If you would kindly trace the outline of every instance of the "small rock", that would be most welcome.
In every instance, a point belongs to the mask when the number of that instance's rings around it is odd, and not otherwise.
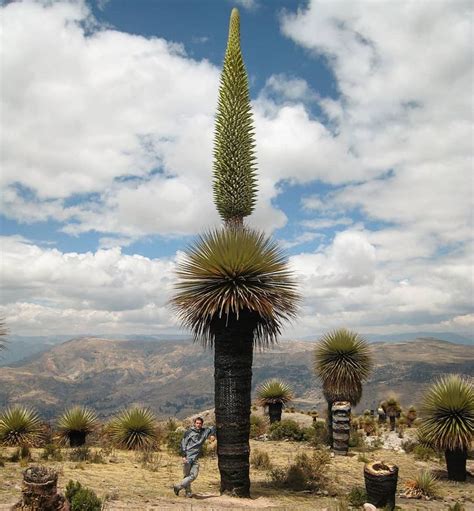
[[[377,511],[377,509],[373,504],[369,503],[365,503],[363,506],[364,511]]]

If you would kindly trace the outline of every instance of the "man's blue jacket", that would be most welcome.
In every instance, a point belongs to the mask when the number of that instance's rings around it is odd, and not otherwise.
[[[194,427],[192,427],[186,431],[181,442],[181,450],[182,456],[186,458],[190,463],[194,462],[199,456],[201,452],[202,446],[208,437],[216,435],[216,427],[206,428],[203,427],[200,431]]]

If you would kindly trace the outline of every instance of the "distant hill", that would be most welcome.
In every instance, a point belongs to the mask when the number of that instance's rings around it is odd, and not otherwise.
[[[133,403],[148,405],[161,417],[175,415],[182,417],[213,406],[213,358],[211,352],[188,340],[115,340],[88,337],[68,341],[52,347],[47,351],[15,366],[0,368],[0,408],[16,402],[36,407],[44,418],[54,417],[66,406],[73,404],[89,405],[97,410],[103,418]],[[364,387],[364,396],[358,410],[372,407],[390,392],[398,394],[403,405],[416,404],[427,384],[440,374],[452,372],[474,375],[474,346],[461,345],[435,339],[421,339],[410,342],[372,344],[376,360],[376,366],[371,379]],[[312,365],[314,343],[300,341],[287,341],[268,351],[255,354],[253,388],[265,379],[271,377],[283,377],[295,387],[296,407],[324,409],[324,401],[318,381],[313,374]]]

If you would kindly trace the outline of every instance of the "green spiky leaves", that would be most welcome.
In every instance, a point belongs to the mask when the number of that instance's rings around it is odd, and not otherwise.
[[[109,427],[112,438],[116,445],[123,448],[132,450],[141,450],[154,447],[158,440],[158,431],[154,414],[148,408],[143,408],[135,407],[122,412],[110,422]]]
[[[293,391],[290,385],[282,380],[276,379],[269,379],[262,383],[258,389],[257,392],[258,403],[262,406],[267,406],[276,403],[286,404],[293,399]]]
[[[346,400],[355,405],[359,402],[362,394],[362,382],[368,378],[373,365],[371,351],[366,341],[357,334],[345,329],[338,329],[330,332],[322,337],[315,349],[315,369],[322,382],[325,397],[330,402]]]
[[[425,396],[422,409],[423,416],[419,433],[432,445],[441,450],[469,449],[474,436],[474,387],[470,379],[457,375],[449,375],[439,379],[434,385],[430,387]]]
[[[43,436],[40,418],[37,413],[27,407],[19,406],[15,406],[4,411],[0,416],[0,444],[6,446],[35,446],[41,440]]]
[[[177,292],[172,301],[183,324],[194,332],[195,338],[205,343],[213,344],[214,336],[212,329],[213,321],[218,318],[238,317],[244,311],[255,314],[257,318],[257,326],[254,332],[254,343],[263,345],[273,342],[280,333],[283,322],[294,317],[299,299],[294,278],[283,253],[275,242],[260,232],[248,229],[235,229],[231,228],[211,231],[199,237],[178,264],[177,271],[178,282],[176,286]]]
[[[256,181],[255,148],[252,114],[250,102],[248,79],[240,47],[240,22],[238,10],[234,8],[231,13],[228,40],[220,82],[218,105],[215,126],[214,155],[214,198],[216,206],[221,217],[226,223],[233,225],[241,225],[244,217],[250,215],[255,205],[257,185]]]
[[[71,440],[74,435],[78,435],[85,436],[93,431],[97,425],[97,416],[95,412],[88,407],[75,406],[70,408],[63,413],[58,420],[58,429],[60,438]]]

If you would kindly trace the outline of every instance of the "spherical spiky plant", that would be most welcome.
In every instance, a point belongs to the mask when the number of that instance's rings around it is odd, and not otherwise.
[[[212,326],[221,320],[228,323],[233,318],[237,320],[242,316],[251,316],[255,323],[253,331],[253,342],[258,345],[266,345],[275,341],[284,321],[292,319],[295,315],[298,298],[295,282],[284,255],[276,243],[262,233],[251,229],[225,229],[211,231],[199,237],[196,243],[189,248],[185,256],[178,264],[177,272],[178,280],[176,287],[178,291],[172,301],[183,324],[194,332],[196,339],[213,345],[215,334]]]
[[[88,407],[75,406],[65,411],[58,420],[57,426],[60,438],[64,441],[68,441],[71,447],[76,447],[84,445],[87,435],[91,433],[95,428],[98,422],[96,413]]]
[[[0,444],[6,446],[35,446],[42,440],[43,434],[40,418],[35,411],[23,406],[14,406],[4,411],[0,416]]]
[[[367,342],[356,333],[345,329],[338,329],[325,334],[321,339],[315,349],[315,369],[323,385],[323,389],[326,399],[331,402],[339,401],[348,401],[355,406],[360,400],[362,393],[362,384],[369,376],[373,365],[372,354]]]
[[[231,13],[228,40],[220,82],[219,96],[215,127],[214,156],[214,198],[218,211],[227,225],[241,225],[244,217],[251,214],[256,200],[256,172],[252,115],[247,75],[240,47],[240,19],[238,10],[234,8]]]
[[[315,349],[315,370],[322,382],[323,392],[328,404],[328,440],[332,445],[332,403],[339,401],[348,401],[354,406],[360,401],[362,394],[362,383],[368,378],[373,365],[372,354],[367,342],[356,333],[342,328],[327,333],[320,340]]]
[[[122,448],[133,450],[140,450],[156,446],[159,436],[155,416],[148,408],[134,407],[122,412],[110,422],[109,427],[110,434],[112,439],[116,445]]]
[[[259,404],[264,407],[268,407],[270,423],[281,421],[282,407],[293,399],[293,390],[289,384],[279,379],[269,379],[262,383],[257,390],[257,399]]]
[[[427,441],[437,449],[445,451],[449,479],[460,481],[466,481],[466,466],[467,452],[470,447],[474,437],[474,387],[471,379],[458,375],[449,375],[439,379],[436,383],[429,388],[423,399],[422,414],[420,433]]]

